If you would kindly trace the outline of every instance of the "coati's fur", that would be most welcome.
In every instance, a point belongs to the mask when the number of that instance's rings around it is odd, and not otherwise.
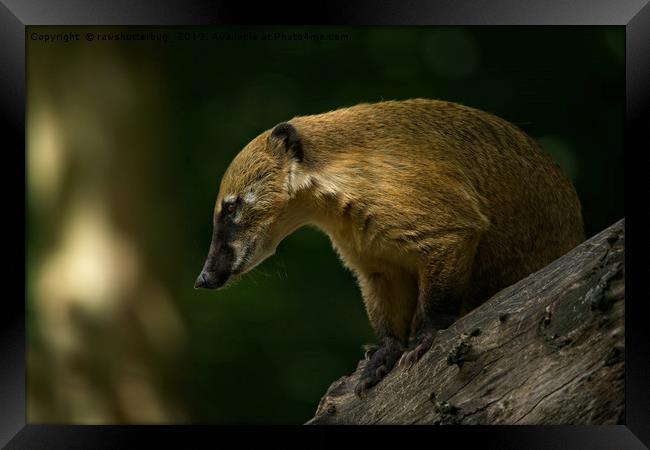
[[[416,340],[402,360],[412,365],[431,344],[435,330],[449,326],[459,314],[483,302],[499,290],[536,271],[576,246],[583,238],[581,207],[573,186],[558,167],[526,134],[505,120],[473,108],[442,101],[415,99],[359,105],[312,116],[296,117],[256,136],[235,158],[223,177],[214,212],[214,233],[209,255],[197,287],[221,287],[231,275],[244,273],[273,253],[281,239],[302,225],[313,224],[329,236],[343,263],[356,275],[371,324],[382,343],[367,363],[357,391],[361,392],[377,382],[391,369],[408,346],[409,335]]]

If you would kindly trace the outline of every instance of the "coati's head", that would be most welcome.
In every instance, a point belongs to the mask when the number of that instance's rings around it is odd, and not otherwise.
[[[202,270],[195,283],[195,288],[207,288],[212,289],[221,287],[233,276],[245,273],[273,254],[280,241],[298,225],[288,207],[292,194],[290,186],[292,173],[303,158],[302,146],[297,130],[290,123],[280,123],[271,130],[263,133],[246,145],[230,164],[222,179],[213,214],[213,230],[208,255]]]

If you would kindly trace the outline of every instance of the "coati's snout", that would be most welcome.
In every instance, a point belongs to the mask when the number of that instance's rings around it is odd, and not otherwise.
[[[217,289],[225,285],[231,276],[246,272],[251,255],[255,252],[257,239],[250,237],[250,227],[243,221],[242,200],[236,197],[230,196],[216,208],[211,242],[205,263],[195,283],[195,288]]]
[[[228,280],[231,276],[233,271],[233,266],[235,259],[234,250],[224,236],[223,227],[219,227],[219,225],[215,223],[212,239],[206,260],[200,274],[197,278],[194,287],[199,288],[216,289],[222,287]]]
[[[234,253],[230,247],[219,243],[215,243],[213,238],[213,242],[210,246],[210,249],[202,270],[195,282],[194,287],[197,288],[216,289],[222,287],[232,275],[232,269],[234,258]]]

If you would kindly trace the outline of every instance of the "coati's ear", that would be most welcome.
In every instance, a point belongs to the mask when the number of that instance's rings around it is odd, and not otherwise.
[[[268,142],[269,148],[274,148],[279,147],[289,154],[290,157],[300,162],[303,160],[303,150],[301,141],[298,135],[298,132],[294,126],[286,122],[282,122],[275,126],[268,137]]]

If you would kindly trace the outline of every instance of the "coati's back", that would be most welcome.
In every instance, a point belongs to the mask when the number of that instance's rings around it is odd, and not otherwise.
[[[297,117],[290,121],[300,132],[305,152],[305,166],[319,172],[321,181],[331,179],[333,184],[344,185],[342,202],[351,202],[366,211],[387,236],[418,232],[427,223],[433,225],[443,217],[453,217],[455,209],[463,209],[463,201],[441,207],[438,200],[449,182],[462,183],[470,200],[475,202],[488,224],[480,239],[473,265],[470,297],[477,303],[551,262],[577,245],[584,238],[580,204],[574,188],[556,163],[539,149],[536,143],[515,126],[493,115],[468,107],[441,101],[416,99],[359,105],[318,115]]]

